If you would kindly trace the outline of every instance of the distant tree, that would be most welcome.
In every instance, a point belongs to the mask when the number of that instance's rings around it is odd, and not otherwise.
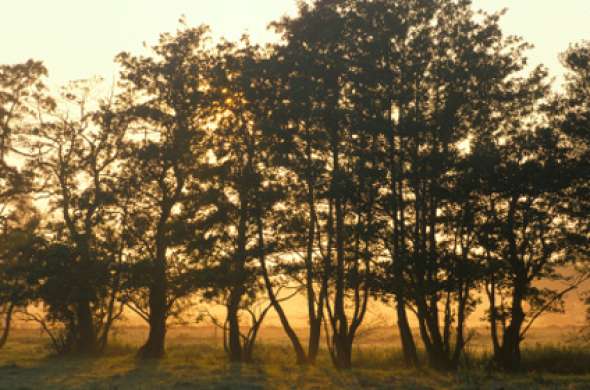
[[[271,304],[257,296],[244,296],[241,300],[237,315],[239,319],[238,335],[240,340],[239,358],[238,362],[251,363],[254,361],[254,351],[261,327],[267,315],[272,308]],[[237,353],[231,349],[229,341],[230,339],[230,332],[228,315],[231,311],[228,305],[231,301],[228,299],[227,290],[223,290],[223,283],[211,277],[210,282],[217,287],[205,289],[204,300],[209,308],[200,311],[197,317],[197,322],[203,322],[208,321],[223,332],[223,348],[230,358],[236,359]],[[211,312],[210,307],[215,307],[215,305],[223,305],[226,309],[226,316],[224,321],[221,320]],[[242,317],[246,317],[245,321]]]
[[[330,259],[319,243],[325,243],[329,228],[325,230],[318,219],[329,185],[326,169],[327,140],[314,115],[316,99],[321,93],[321,86],[316,79],[319,68],[307,67],[313,64],[314,51],[303,47],[303,42],[290,41],[291,28],[301,22],[300,18],[292,20],[286,19],[274,24],[276,31],[282,34],[287,44],[274,47],[270,57],[260,65],[262,84],[256,84],[256,90],[262,93],[256,98],[262,111],[259,119],[267,145],[266,152],[275,172],[283,187],[283,196],[270,213],[276,242],[281,242],[273,262],[275,277],[283,283],[301,285],[306,299],[308,327],[308,344],[306,350],[295,332],[288,332],[299,363],[314,364],[319,352],[328,292]],[[284,323],[286,331],[291,327],[287,318]],[[307,12],[305,6],[300,12]]]
[[[198,195],[199,167],[207,162],[207,153],[202,144],[209,122],[207,93],[208,86],[209,53],[206,46],[207,27],[181,29],[176,35],[162,34],[159,43],[152,48],[153,56],[134,56],[128,53],[118,54],[117,61],[122,66],[120,87],[124,90],[118,97],[120,115],[133,123],[125,161],[121,167],[130,199],[129,210],[130,234],[136,244],[128,257],[134,264],[135,293],[127,304],[149,323],[149,338],[139,352],[141,357],[158,358],[164,354],[166,322],[170,314],[177,311],[180,299],[192,293],[195,285],[188,277],[188,259],[181,254],[183,240],[182,229],[178,229],[182,211],[188,198]],[[188,183],[192,183],[189,194]]]

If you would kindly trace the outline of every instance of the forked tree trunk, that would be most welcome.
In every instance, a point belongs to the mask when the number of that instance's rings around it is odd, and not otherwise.
[[[520,333],[525,317],[522,305],[522,294],[519,288],[515,288],[515,293],[514,291],[511,313],[511,321],[504,334],[503,342],[499,351],[501,356],[496,356],[496,360],[505,371],[515,371],[520,369],[521,365],[521,357],[520,346],[521,340]]]
[[[332,359],[334,365],[337,369],[346,370],[350,369],[352,366],[352,349],[348,342],[347,337],[342,337],[345,335],[339,332],[333,335],[333,343],[334,349]]]

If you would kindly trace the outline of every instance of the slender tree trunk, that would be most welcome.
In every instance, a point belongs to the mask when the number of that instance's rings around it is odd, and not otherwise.
[[[485,289],[488,293],[490,316],[490,335],[492,340],[493,348],[493,352],[495,360],[499,360],[500,352],[500,344],[498,334],[498,327],[496,313],[496,300],[495,282],[493,272],[491,277],[489,290]]]
[[[286,315],[275,294],[273,288],[268,271],[266,263],[264,233],[264,229],[261,214],[262,213],[260,205],[258,205],[257,225],[258,233],[259,259],[261,266],[264,281],[269,299],[275,311],[279,317],[279,319],[295,351],[298,365],[307,363],[307,356],[297,335],[291,326]]]
[[[308,355],[307,360],[309,364],[315,364],[319,350],[319,347],[321,339],[321,332],[322,318],[310,322],[310,329],[308,347]]]
[[[117,295],[119,291],[119,286],[120,282],[119,279],[120,275],[117,275],[117,279],[113,287],[107,310],[107,317],[101,330],[100,336],[98,338],[98,347],[99,351],[104,351],[104,350],[108,344],[110,331],[113,324],[116,319],[122,312],[115,314],[115,308],[117,299]]]
[[[515,193],[511,198],[509,206],[506,230],[508,231],[509,253],[509,262],[515,275],[513,280],[512,301],[510,324],[505,330],[503,336],[503,341],[500,352],[499,362],[504,369],[508,371],[514,371],[520,369],[520,343],[521,339],[520,334],[521,328],[525,318],[522,302],[524,298],[525,291],[528,286],[527,273],[524,264],[520,260],[517,253],[518,252],[515,235],[515,216],[519,196]]]
[[[237,245],[234,262],[232,265],[232,284],[227,304],[228,342],[228,349],[230,361],[235,362],[242,362],[244,358],[244,354],[240,332],[239,314],[242,297],[245,291],[244,282],[244,276],[246,261],[247,230],[248,220],[248,204],[244,189],[241,189],[239,197],[240,203],[238,229]]]
[[[322,274],[322,283],[319,294],[319,301],[317,305],[317,313],[313,322],[310,322],[310,334],[308,352],[308,361],[310,364],[314,364],[318,356],[321,338],[322,326],[324,322],[324,307],[326,306],[326,302],[328,290],[328,273],[326,268]]]
[[[451,360],[453,368],[458,368],[461,356],[466,343],[465,338],[464,331],[466,319],[466,306],[469,295],[469,288],[467,284],[465,284],[465,287],[461,289],[459,301],[458,305],[457,324],[456,332],[455,345],[452,358]]]
[[[433,308],[428,306],[423,298],[422,300],[418,302],[418,314],[421,334],[429,359],[429,365],[436,370],[449,370],[452,366],[448,354],[446,353],[444,343],[438,327],[438,322]]]
[[[337,191],[334,195],[336,220],[336,269],[334,315],[335,324],[334,328],[333,341],[336,367],[340,369],[347,369],[351,368],[351,351],[347,344],[348,334],[348,322],[344,306],[345,290],[346,288],[344,274],[345,261],[344,234],[344,216],[342,195],[338,189],[340,185],[340,164],[338,142],[338,138],[335,134],[332,142],[333,164],[333,190]],[[333,130],[336,135],[337,131]]]
[[[306,295],[308,307],[309,331],[309,336],[307,358],[308,364],[314,364],[318,355],[321,337],[321,329],[323,317],[323,302],[325,298],[326,284],[323,279],[318,301],[316,305],[316,294],[314,290],[314,246],[316,231],[316,211],[311,162],[312,162],[312,153],[309,129],[306,128],[306,135],[307,139],[306,146],[306,156],[308,164],[306,173],[307,193],[307,199],[309,212],[308,221],[308,232],[305,262],[306,270]]]

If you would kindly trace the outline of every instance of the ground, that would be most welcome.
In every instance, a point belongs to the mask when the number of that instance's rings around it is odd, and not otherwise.
[[[36,331],[20,330],[14,333],[10,341],[0,352],[0,389],[206,389],[456,389],[590,389],[590,365],[587,365],[589,353],[584,350],[562,349],[538,349],[530,358],[529,364],[537,364],[539,369],[529,368],[524,374],[508,375],[491,371],[483,359],[453,374],[442,374],[427,369],[407,370],[401,365],[398,352],[391,346],[363,344],[355,351],[355,368],[349,372],[340,372],[332,368],[326,354],[322,355],[316,367],[296,367],[289,346],[265,338],[258,347],[256,364],[240,365],[228,363],[222,349],[213,337],[192,337],[188,330],[171,332],[167,355],[162,361],[141,362],[135,358],[135,352],[142,335],[142,330],[131,330],[117,336],[105,355],[97,358],[54,357],[47,347],[47,341]]]

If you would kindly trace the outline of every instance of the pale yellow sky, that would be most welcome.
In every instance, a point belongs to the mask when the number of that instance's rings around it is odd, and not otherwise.
[[[262,42],[272,39],[273,35],[266,30],[267,24],[285,14],[293,14],[296,10],[295,0],[97,0],[4,0],[0,15],[0,64],[15,63],[31,58],[43,60],[49,68],[51,83],[60,84],[70,80],[100,75],[109,80],[117,73],[112,59],[121,50],[140,51],[144,41],[154,43],[159,33],[173,31],[178,27],[178,18],[184,14],[191,25],[206,23],[211,25],[215,37],[224,36],[234,40],[244,32],[250,33],[255,41]],[[562,70],[557,59],[558,53],[566,49],[569,43],[583,39],[590,39],[590,0],[474,0],[475,7],[490,10],[496,10],[507,7],[509,11],[502,23],[506,32],[520,35],[537,47],[530,53],[531,63],[542,62],[548,66],[554,75],[559,76]]]

